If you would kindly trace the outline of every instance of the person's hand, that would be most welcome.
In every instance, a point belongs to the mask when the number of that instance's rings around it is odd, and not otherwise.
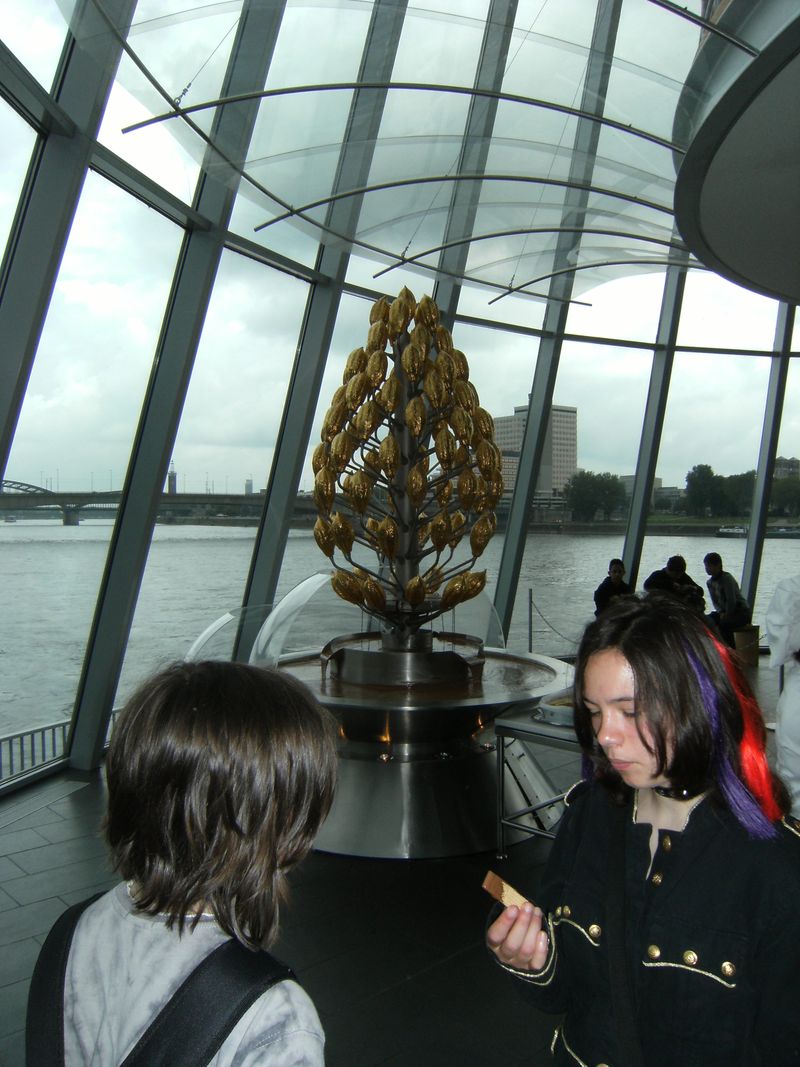
[[[547,961],[549,942],[548,934],[542,929],[543,912],[539,908],[527,902],[520,907],[513,905],[508,906],[487,930],[487,943],[489,948],[501,962],[518,970],[529,971],[540,971]]]

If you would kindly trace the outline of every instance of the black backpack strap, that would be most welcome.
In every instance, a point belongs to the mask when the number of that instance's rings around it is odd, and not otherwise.
[[[209,1063],[244,1013],[269,988],[281,980],[296,979],[290,968],[263,951],[253,952],[231,939],[212,952],[195,968],[152,1022],[120,1067],[200,1067]]]
[[[29,993],[26,1018],[26,1064],[30,1067],[64,1067],[64,991],[67,963],[74,930],[83,911],[103,894],[99,893],[68,908],[55,922],[43,945],[34,968]]]

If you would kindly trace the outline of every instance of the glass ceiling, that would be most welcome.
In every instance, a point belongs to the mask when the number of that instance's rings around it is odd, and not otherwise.
[[[449,276],[484,289],[488,301],[513,293],[546,298],[552,276],[569,275],[575,296],[611,278],[656,270],[687,255],[672,225],[674,173],[685,146],[672,141],[676,109],[693,106],[683,93],[686,76],[708,36],[703,27],[654,0],[624,0],[618,22],[597,38],[593,0],[461,0],[406,3],[401,0],[290,0],[278,18],[267,74],[233,95],[221,84],[243,10],[242,0],[186,4],[170,0],[139,0],[131,29],[113,25],[101,0],[95,0],[107,31],[128,41],[100,137],[103,143],[179,197],[189,201],[201,159],[212,152],[212,174],[239,191],[230,226],[240,238],[311,267],[320,242],[368,261],[372,277],[402,265],[428,278]],[[231,158],[217,138],[220,99],[229,113],[258,102],[247,159]],[[693,0],[684,10],[698,18],[706,4]],[[81,47],[92,49],[98,36],[82,34]]]

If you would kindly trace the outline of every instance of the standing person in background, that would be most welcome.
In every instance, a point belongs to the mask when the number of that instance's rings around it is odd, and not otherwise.
[[[171,1026],[163,1024],[162,1008],[193,999],[181,989],[192,974],[220,951],[248,958],[267,948],[277,936],[280,906],[288,894],[287,872],[306,855],[332,803],[337,767],[336,724],[305,686],[285,673],[237,663],[208,661],[175,664],[144,683],[128,702],[115,725],[107,760],[108,806],[104,830],[121,883],[82,911],[68,948],[63,984],[63,1062],[69,1067],[113,1067],[125,1060],[159,1016],[155,1031],[169,1037]],[[324,1034],[312,1001],[289,972],[247,1004],[211,1060],[198,1060],[195,1067],[324,1067]],[[48,971],[36,965],[28,1014],[28,1064],[59,1061],[31,1058],[36,1030],[51,1004],[39,1002]],[[229,1004],[230,981],[216,981],[213,1007]],[[191,1035],[180,1030],[182,1045],[190,1047]]]
[[[704,558],[704,566],[709,578],[707,585],[714,609],[709,616],[729,647],[735,647],[734,632],[750,624],[752,617],[752,610],[743,596],[735,579],[729,572],[724,571],[721,556],[715,552],[709,552]]]
[[[777,769],[790,792],[793,816],[800,818],[800,574],[782,580],[777,584],[766,613],[765,625],[771,657],[770,667],[783,669],[783,684],[777,705],[776,728]]]
[[[599,616],[617,597],[631,594],[632,590],[629,584],[624,581],[625,567],[622,559],[614,558],[609,561],[608,575],[594,592],[595,615]]]
[[[615,1067],[797,1067],[800,1063],[800,976],[797,947],[800,941],[800,830],[787,816],[788,796],[767,765],[763,716],[733,655],[696,614],[669,596],[621,599],[587,627],[575,660],[575,730],[584,755],[584,780],[572,789],[545,871],[530,902],[506,907],[487,927],[488,947],[535,1007],[564,1016],[550,1046],[556,1067],[609,1064]]]

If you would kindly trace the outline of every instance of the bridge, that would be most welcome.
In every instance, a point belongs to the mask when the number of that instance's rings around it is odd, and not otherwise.
[[[24,512],[43,514],[60,510],[63,525],[78,525],[81,513],[116,514],[121,496],[121,491],[96,492],[91,490],[63,492],[57,492],[27,483],[4,479],[0,484],[0,515],[7,520]],[[264,497],[258,494],[163,493],[159,506],[159,517],[195,516],[200,517],[240,517],[257,518],[262,512]],[[295,517],[306,518],[316,514],[316,506],[311,495],[300,494],[296,500]]]

